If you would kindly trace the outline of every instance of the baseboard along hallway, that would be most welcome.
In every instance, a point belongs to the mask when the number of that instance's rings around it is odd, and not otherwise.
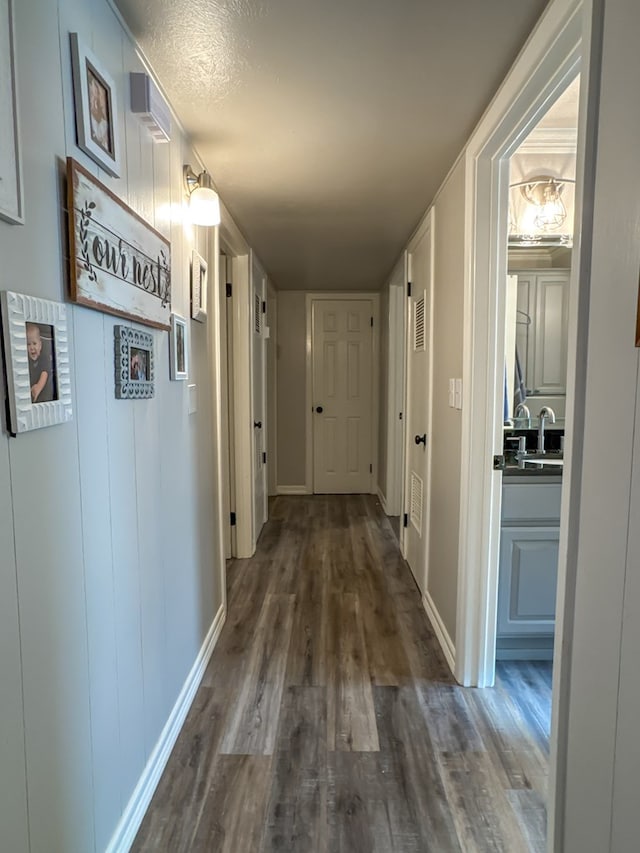
[[[422,606],[421,597],[391,527],[374,495],[275,497],[254,558],[229,564],[227,622],[132,849],[136,851],[215,851],[219,853],[359,853],[446,853],[544,851],[546,827],[545,793],[547,779],[551,664],[500,663],[496,688],[481,690],[461,688],[455,683]]]

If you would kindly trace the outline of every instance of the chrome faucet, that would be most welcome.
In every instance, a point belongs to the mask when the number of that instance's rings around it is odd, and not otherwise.
[[[530,426],[530,421],[531,417],[529,407],[524,403],[519,403],[516,408],[514,414],[514,419],[521,418],[526,418],[528,422],[528,426]]]
[[[547,420],[550,424],[554,424],[556,420],[555,414],[552,408],[545,405],[540,411],[538,416],[539,418],[538,441],[537,453],[542,454],[546,454],[544,443],[545,445],[545,424]]]

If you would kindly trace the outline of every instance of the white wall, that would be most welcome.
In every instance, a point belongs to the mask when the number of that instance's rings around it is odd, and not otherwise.
[[[640,215],[637,142],[640,131],[640,112],[629,108],[627,93],[640,87],[640,59],[637,48],[637,34],[640,29],[640,5],[629,0],[598,0],[594,17],[596,45],[592,66],[598,67],[598,33],[603,20],[602,74],[591,87],[592,105],[599,99],[599,113],[591,112],[591,130],[597,133],[597,151],[587,163],[588,186],[585,192],[585,232],[581,257],[579,354],[575,367],[575,440],[571,448],[568,512],[566,611],[561,676],[563,682],[559,737],[567,742],[566,775],[558,778],[559,810],[566,822],[556,848],[563,853],[630,853],[637,849],[640,694],[638,659],[640,619],[640,541],[638,536],[640,376],[640,351],[635,346],[638,287]]]
[[[278,486],[304,488],[306,479],[306,297],[304,291],[279,291],[278,296],[277,339],[277,450]]]
[[[168,333],[155,330],[156,394],[150,402],[114,399],[113,317],[68,304],[72,359],[74,421],[9,439],[3,423],[0,451],[0,847],[12,853],[84,853],[105,848],[141,774],[223,599],[214,518],[211,376],[207,325],[190,323],[191,379],[198,386],[198,412],[187,415],[187,384],[168,380]],[[18,0],[15,7],[26,225],[0,224],[0,287],[57,300],[66,300],[67,280],[64,168],[67,154],[74,156],[165,235],[172,242],[173,308],[188,316],[189,294],[189,254],[195,239],[180,217],[182,164],[196,160],[175,123],[171,145],[154,145],[128,108],[128,72],[142,69],[133,45],[105,0]],[[124,158],[121,179],[108,179],[75,146],[69,31],[76,31],[116,80]],[[206,255],[208,246],[199,238],[199,250]]]

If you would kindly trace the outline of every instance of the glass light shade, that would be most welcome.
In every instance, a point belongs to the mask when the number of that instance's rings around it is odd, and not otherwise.
[[[191,193],[189,206],[190,208],[190,217],[193,224],[207,226],[215,226],[219,224],[221,220],[221,214],[218,194],[213,189],[206,187],[198,187]]]

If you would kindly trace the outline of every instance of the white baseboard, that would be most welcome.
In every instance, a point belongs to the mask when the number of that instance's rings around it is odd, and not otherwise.
[[[455,646],[431,597],[426,590],[423,596],[423,605],[436,634],[438,640],[452,673],[455,673]]]
[[[277,485],[277,495],[306,495],[311,494],[310,490],[308,489],[306,485]]]
[[[386,499],[379,486],[377,486],[376,494],[381,504],[383,510],[386,515],[390,515],[387,511]]]
[[[218,639],[226,618],[226,609],[221,605],[214,619],[196,659],[189,673],[168,719],[108,845],[106,853],[127,853],[131,847],[184,722]]]

